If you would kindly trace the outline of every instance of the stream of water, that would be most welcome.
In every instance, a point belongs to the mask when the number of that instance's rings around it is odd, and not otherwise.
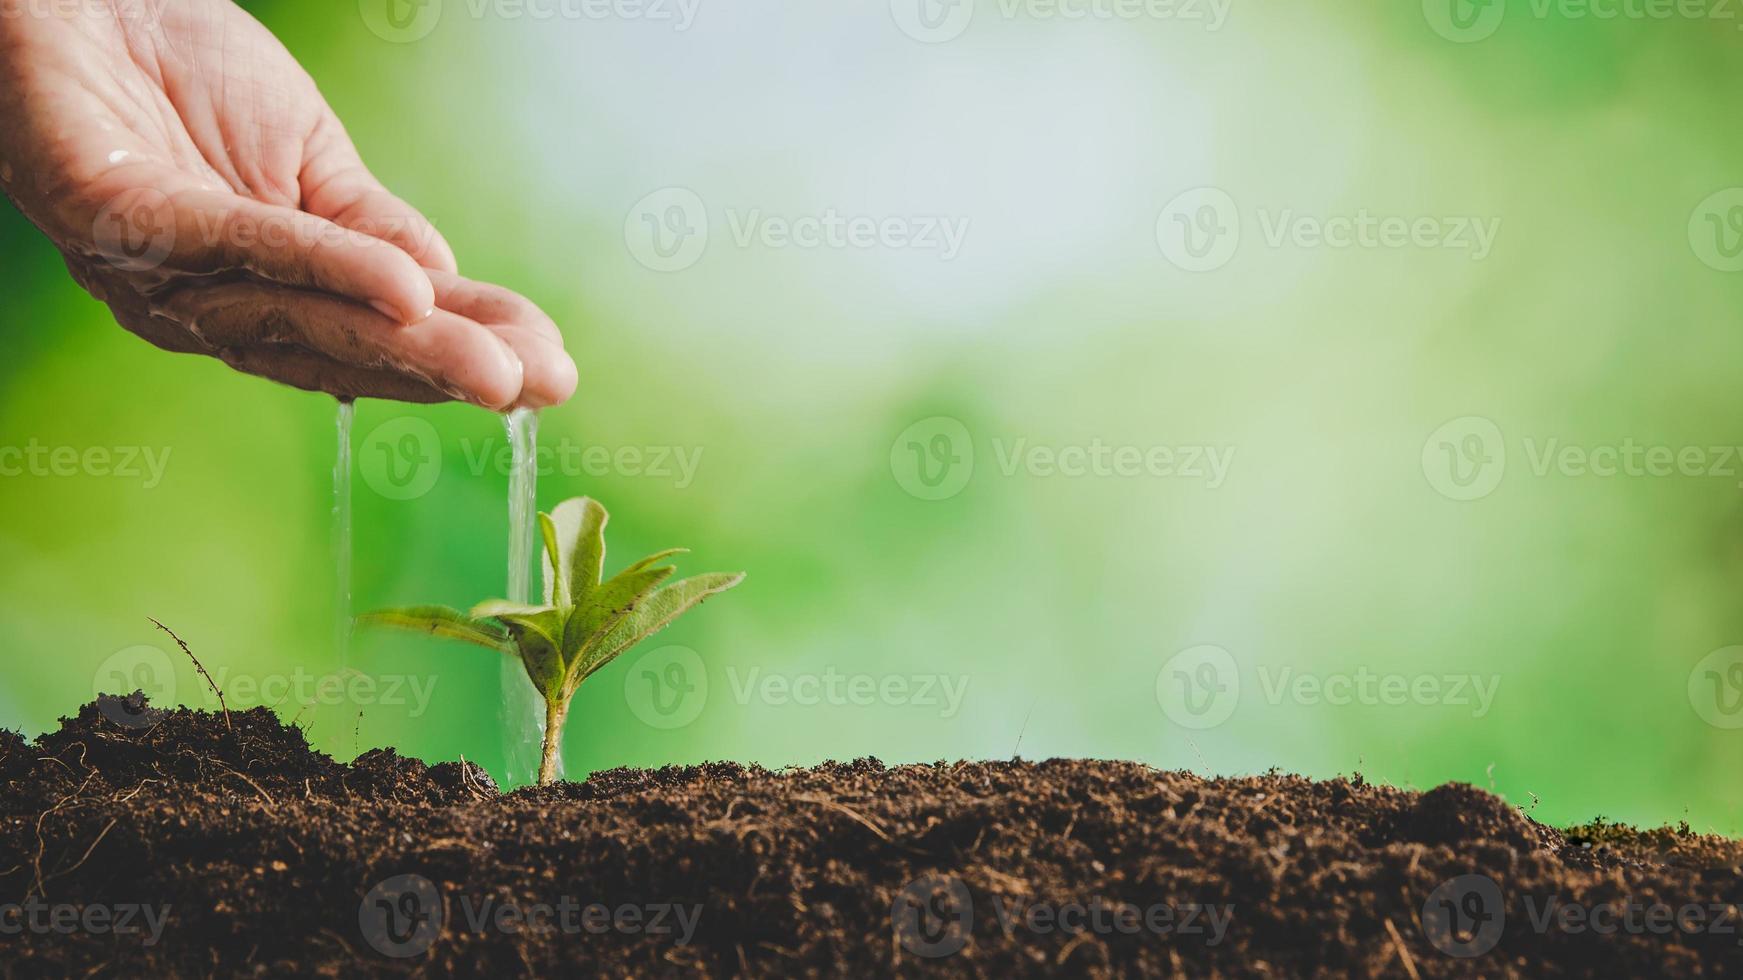
[[[334,608],[335,626],[335,646],[340,671],[349,668],[352,627],[352,570],[353,566],[352,515],[352,433],[355,411],[355,402],[341,399],[338,404],[336,460],[333,475],[333,546],[336,568]]]
[[[538,417],[533,410],[517,409],[506,416],[504,420],[512,453],[508,506],[509,524],[507,598],[513,602],[534,603],[532,569],[539,535],[537,528],[537,465],[536,456]],[[536,782],[544,722],[544,705],[519,662],[504,657],[500,669],[505,757],[509,782],[515,785]]]

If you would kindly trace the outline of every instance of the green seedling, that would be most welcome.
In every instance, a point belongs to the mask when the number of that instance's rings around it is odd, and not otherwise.
[[[610,579],[604,579],[606,509],[591,498],[575,498],[538,517],[544,545],[545,605],[536,606],[501,600],[484,601],[467,613],[437,605],[383,610],[359,616],[358,624],[401,628],[467,641],[519,659],[545,703],[546,715],[539,779],[541,786],[555,780],[562,731],[573,696],[586,679],[708,597],[739,585],[744,574],[706,574],[664,585],[677,569],[658,563],[687,549],[665,550],[629,565]]]

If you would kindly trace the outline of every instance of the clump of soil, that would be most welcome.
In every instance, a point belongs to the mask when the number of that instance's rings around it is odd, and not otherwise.
[[[153,710],[137,697],[93,703],[33,743],[0,731],[0,973],[8,975],[605,975],[1048,975],[1723,976],[1743,974],[1743,844],[1680,829],[1643,832],[1601,823],[1560,831],[1539,825],[1492,794],[1456,783],[1421,794],[1347,779],[1316,782],[1284,775],[1214,780],[1127,763],[1059,760],[887,767],[874,760],[779,771],[729,764],[599,772],[585,782],[500,794],[485,772],[464,762],[430,766],[380,750],[340,765],[264,709],[224,714]]]

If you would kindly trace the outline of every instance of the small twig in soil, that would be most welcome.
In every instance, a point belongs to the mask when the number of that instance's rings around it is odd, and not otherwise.
[[[1021,742],[1024,736],[1034,709],[1039,700],[1038,695],[1032,702],[1030,707],[1026,713],[1015,744],[1013,748],[1012,761],[1020,761],[1020,755],[1019,754]]]
[[[260,785],[244,774],[215,760],[209,760],[221,769],[241,779],[253,788],[267,804],[270,810],[276,808],[275,802]]]
[[[147,617],[155,626],[170,636],[178,645],[194,664],[198,672],[206,681],[218,698],[226,725],[227,730],[234,731],[223,693],[212,677],[187,645],[177,634],[162,623],[153,618]]]
[[[58,870],[44,879],[44,885],[48,881],[70,874],[86,863],[96,848],[117,823],[119,818],[113,818],[109,822],[96,837],[78,861],[70,867],[63,870]]]
[[[873,821],[840,803],[823,797],[807,796],[795,796],[796,801],[825,807],[846,816],[872,832],[885,842],[908,850],[912,849],[894,839]]]
[[[35,830],[38,846],[33,862],[34,879],[32,885],[26,892],[26,899],[39,892],[46,898],[45,881],[42,871],[42,860],[46,850],[46,840],[43,835],[43,826],[48,817],[65,805],[79,797],[97,773],[93,770],[76,790],[59,800],[40,815],[36,821]]]
[[[1421,980],[1421,976],[1407,947],[1395,924],[1389,917],[1382,919],[1385,928],[1391,937],[1395,951],[1403,967],[1412,980]]]

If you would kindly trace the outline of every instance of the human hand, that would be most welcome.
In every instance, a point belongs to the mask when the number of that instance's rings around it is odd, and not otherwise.
[[[458,399],[495,410],[556,404],[573,394],[577,374],[556,327],[533,303],[504,288],[459,278],[452,250],[428,221],[374,179],[311,79],[267,30],[228,0],[96,0],[72,5],[0,0],[0,187],[60,249],[75,280],[110,308],[121,325],[162,349],[211,355],[244,372],[343,397],[378,397],[421,402]]]

